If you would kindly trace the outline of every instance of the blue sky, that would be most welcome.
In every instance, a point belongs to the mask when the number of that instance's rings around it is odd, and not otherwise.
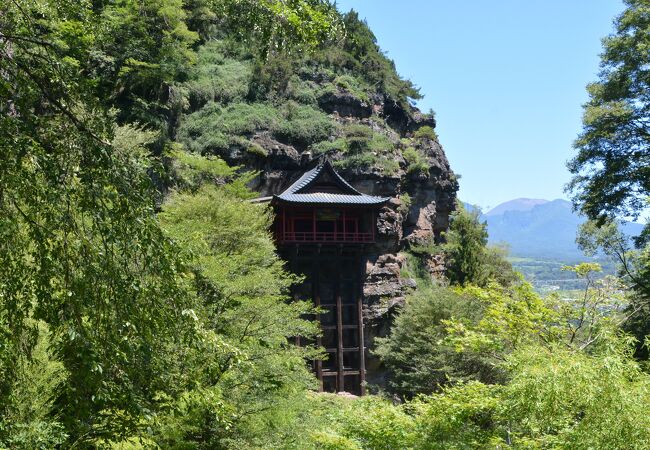
[[[585,85],[597,78],[601,38],[613,32],[612,20],[625,8],[621,0],[547,0],[543,1],[505,0],[490,1],[482,0],[338,0],[339,10],[346,11],[354,8],[366,19],[383,49],[396,63],[399,73],[413,81],[425,96],[418,106],[426,112],[430,107],[436,112],[438,135],[455,172],[461,175],[460,199],[487,208],[517,197],[553,199],[567,197],[562,188],[570,178],[564,164],[573,154],[572,143],[581,129],[581,106],[587,99]]]

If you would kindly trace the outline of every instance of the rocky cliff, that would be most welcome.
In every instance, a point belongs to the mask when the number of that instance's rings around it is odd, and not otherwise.
[[[392,198],[379,214],[377,243],[367,250],[364,312],[368,332],[367,341],[371,348],[374,337],[387,333],[393,312],[416,282],[400,276],[404,262],[404,253],[412,243],[425,244],[438,240],[448,225],[449,214],[453,211],[458,184],[436,135],[434,114],[425,114],[411,106],[411,100],[420,97],[418,90],[408,81],[399,77],[394,65],[381,51],[373,34],[354,12],[342,15],[346,33],[341,41],[328,44],[316,53],[292,56],[276,55],[260,60],[247,48],[228,40],[208,42],[199,49],[196,69],[186,87],[189,103],[176,133],[176,140],[188,151],[196,154],[218,156],[231,166],[258,173],[249,186],[263,196],[280,193],[314,164],[314,158],[328,157],[342,176],[361,192]],[[373,362],[369,360],[369,381],[373,382]]]
[[[435,122],[431,116],[424,115],[414,108],[401,108],[393,104],[389,108],[383,99],[375,97],[371,103],[361,102],[349,93],[342,90],[335,95],[330,93],[318,102],[336,124],[326,143],[348,140],[347,149],[333,149],[328,155],[345,179],[362,192],[392,199],[379,213],[377,225],[378,229],[377,242],[366,251],[366,274],[364,282],[364,316],[367,331],[366,342],[372,349],[374,337],[387,335],[395,309],[403,303],[405,294],[416,287],[415,281],[401,276],[404,259],[403,253],[411,243],[421,244],[439,240],[441,232],[448,227],[449,214],[453,211],[458,184],[434,132]],[[222,155],[231,165],[239,165],[260,172],[250,185],[263,197],[280,193],[313,165],[313,160],[320,154],[312,147],[305,148],[282,140],[268,130],[256,130],[250,134],[250,141],[260,148],[254,153],[247,150],[246,145],[234,144]],[[381,385],[383,374],[377,362],[370,356],[368,363],[368,382]],[[350,164],[350,141],[363,148],[359,154],[369,154],[363,164]],[[372,140],[385,142],[386,148],[372,150]],[[385,161],[390,161],[395,163],[387,165]]]

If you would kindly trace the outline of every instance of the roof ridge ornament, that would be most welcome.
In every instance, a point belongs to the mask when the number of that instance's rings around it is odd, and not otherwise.
[[[317,160],[317,163],[315,167],[320,167],[324,165],[328,162],[331,164],[331,161],[327,152],[325,152],[315,156],[310,162],[316,160]]]

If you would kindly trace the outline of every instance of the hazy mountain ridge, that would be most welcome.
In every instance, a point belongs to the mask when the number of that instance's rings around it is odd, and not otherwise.
[[[502,203],[491,209],[484,215],[489,216],[494,216],[502,214],[508,211],[527,211],[538,205],[550,202],[548,200],[542,199],[537,199],[519,198]]]
[[[515,257],[557,260],[567,263],[582,261],[587,258],[575,243],[576,234],[579,227],[586,219],[573,211],[571,202],[561,199],[549,201],[540,199],[531,199],[521,198],[502,203],[481,216],[481,220],[486,221],[488,226],[489,240],[491,244],[506,243],[510,250],[511,255]],[[643,225],[636,223],[628,223],[623,227],[629,235],[636,235],[641,232]],[[476,207],[465,205],[470,209]]]

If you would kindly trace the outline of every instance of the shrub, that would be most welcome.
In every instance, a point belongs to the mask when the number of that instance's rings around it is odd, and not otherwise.
[[[322,450],[362,450],[363,448],[353,440],[327,431],[316,431],[311,436],[311,440],[317,449]]]
[[[413,448],[414,434],[414,421],[412,417],[404,412],[402,407],[393,405],[387,401],[377,397],[369,396],[352,401],[343,415],[340,426],[343,435],[360,443],[360,447],[366,449],[385,450]]]
[[[265,157],[269,154],[268,153],[267,150],[262,147],[262,146],[254,142],[250,142],[246,148],[249,153],[260,156]]]
[[[395,145],[393,143],[386,135],[379,133],[374,133],[371,141],[369,145],[369,150],[373,152],[380,154],[392,154]]]
[[[275,128],[280,120],[278,113],[271,105],[260,103],[235,103],[226,107],[222,107],[215,103],[211,102],[195,113],[188,115],[181,124],[178,134],[178,140],[185,144],[188,150],[198,153],[218,153],[228,148],[233,141],[233,137],[250,134],[255,131]]]
[[[183,151],[180,144],[169,146],[165,156],[172,158],[172,164],[174,175],[177,179],[176,181],[181,185],[192,186],[196,185],[202,181],[208,179],[214,182],[218,180],[222,181],[232,178],[235,173],[236,169],[230,167],[220,158],[208,155],[204,156],[197,154]]]
[[[369,149],[370,143],[373,137],[373,132],[369,127],[359,124],[354,124],[346,127],[344,131],[348,149],[354,153],[361,153],[366,151]]]
[[[343,138],[338,138],[331,141],[329,140],[323,141],[313,145],[311,148],[315,156],[316,155],[333,152],[344,153],[348,150],[347,141]]]
[[[251,63],[224,57],[222,53],[222,44],[218,41],[212,41],[207,43],[198,50],[197,63],[190,76],[191,80],[186,83],[188,91],[191,107],[195,110],[211,101],[217,101],[224,103],[241,100],[247,95],[252,74]]]
[[[475,353],[458,353],[453,347],[442,342],[446,334],[446,326],[443,321],[452,318],[474,322],[480,319],[482,309],[479,301],[468,296],[462,296],[445,287],[434,286],[419,278],[417,290],[407,298],[406,304],[396,319],[389,336],[385,338],[378,338],[375,354],[379,356],[391,373],[389,390],[405,398],[409,398],[422,393],[429,394],[450,383],[475,379],[490,381],[498,380],[498,373],[493,367],[490,360]],[[418,279],[420,274],[414,273]]]
[[[275,128],[274,133],[277,137],[289,143],[305,147],[317,142],[325,140],[332,134],[335,129],[335,124],[329,116],[322,112],[310,106],[304,105],[299,105],[294,102],[289,102],[284,107],[283,112],[284,120]]]
[[[271,105],[260,103],[254,104],[238,103],[230,106],[223,110],[219,125],[228,133],[234,135],[239,135],[248,134],[261,129],[271,129],[277,124],[279,120],[277,112]]]
[[[303,104],[314,105],[316,104],[316,85],[312,82],[302,80],[297,76],[293,76],[290,80],[286,92],[287,97]]]
[[[403,156],[407,164],[407,172],[410,174],[427,173],[429,169],[429,165],[427,161],[425,156],[419,151],[412,147],[410,147],[403,151]]]
[[[402,105],[408,108],[408,98],[418,99],[422,97],[410,81],[401,79],[396,71],[394,63],[383,54],[377,44],[376,38],[365,22],[360,20],[357,12],[351,11],[343,16],[346,34],[342,50],[338,51],[332,51],[327,54],[328,62],[336,64],[350,70],[369,85],[375,86]]]
[[[501,439],[506,433],[497,422],[500,401],[498,388],[477,382],[471,382],[447,388],[443,393],[420,398],[409,405],[411,410],[416,415],[415,425],[417,437],[414,448],[433,450],[460,449],[471,448],[475,449],[484,448],[506,448],[505,442]],[[547,448],[534,446],[522,446],[522,448]]]
[[[35,449],[58,448],[67,438],[63,425],[58,422],[54,400],[58,391],[66,380],[67,374],[62,363],[57,361],[49,348],[51,344],[51,335],[45,323],[32,321],[32,335],[24,337],[24,342],[33,341],[34,346],[29,353],[23,348],[14,365],[15,370],[13,379],[3,379],[3,383],[8,383],[11,394],[8,401],[2,405],[3,413],[0,417],[0,448],[25,449]],[[4,367],[0,366],[0,372],[7,373]]]
[[[437,139],[437,135],[433,128],[429,126],[422,126],[414,134],[415,138],[420,139],[424,139],[435,140]]]
[[[374,155],[368,153],[363,153],[346,157],[342,160],[334,162],[335,167],[344,168],[366,168],[370,167],[376,163],[377,159]]]
[[[399,210],[401,214],[405,216],[408,212],[412,203],[412,199],[408,193],[405,192],[401,194],[399,198],[401,203],[399,207]]]
[[[354,77],[350,75],[342,75],[335,78],[334,85],[353,95],[360,100],[365,102],[369,102],[369,97],[361,83],[359,79]]]
[[[393,175],[398,172],[400,167],[398,162],[394,159],[383,157],[377,160],[377,166],[387,175]]]
[[[254,65],[252,71],[252,76],[248,95],[250,99],[257,100],[265,100],[278,94],[283,96],[286,91],[294,71],[294,62],[289,55],[284,52],[275,52],[265,60],[257,60]]]

